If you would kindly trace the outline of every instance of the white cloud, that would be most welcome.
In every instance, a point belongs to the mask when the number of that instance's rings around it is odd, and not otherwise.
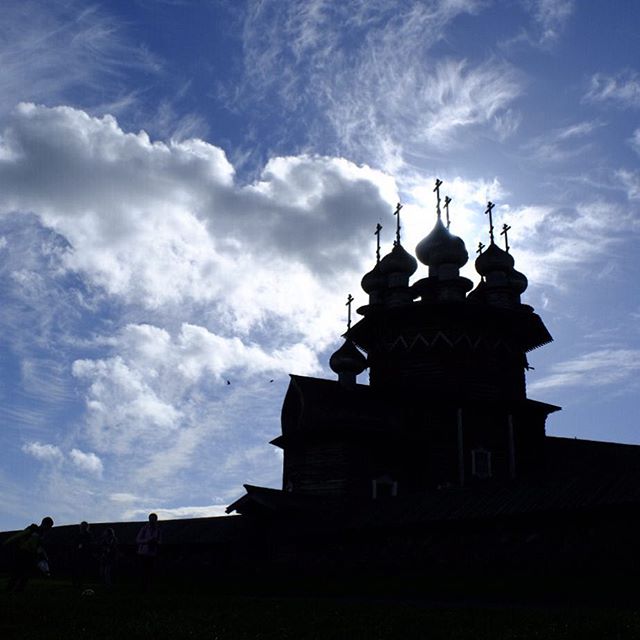
[[[640,370],[640,350],[634,349],[603,349],[588,353],[573,359],[552,366],[552,373],[544,378],[528,385],[529,391],[534,392],[561,387],[605,387],[627,381],[636,376]]]
[[[317,356],[312,349],[300,344],[270,351],[264,347],[244,343],[237,337],[221,337],[201,327],[185,323],[174,338],[166,330],[148,325],[128,325],[111,343],[118,356],[93,360],[77,360],[73,366],[73,374],[87,384],[87,419],[85,434],[99,451],[127,455],[138,452],[140,463],[136,474],[142,480],[167,477],[183,468],[189,461],[206,438],[219,437],[229,421],[230,398],[236,390],[235,384],[249,385],[248,378],[259,376],[266,381],[278,373],[282,375],[292,370],[307,374],[318,370]]]
[[[628,69],[614,75],[610,75],[602,73],[596,73],[591,77],[588,91],[585,97],[586,100],[594,102],[613,103],[623,107],[635,108],[640,107],[640,76],[636,70]]]
[[[195,518],[214,517],[227,515],[225,511],[227,505],[210,505],[206,506],[190,506],[169,508],[157,507],[131,509],[124,512],[123,517],[128,520],[137,518],[146,519],[149,513],[153,512],[157,514],[160,520],[169,519],[182,519]]]
[[[22,447],[22,451],[27,454],[32,456],[38,460],[50,462],[60,462],[64,459],[64,455],[60,448],[54,445],[46,443],[42,443],[35,441],[26,443]]]
[[[69,454],[72,461],[80,470],[101,476],[103,469],[103,464],[100,458],[94,452],[84,452],[73,447]]]
[[[140,499],[135,495],[130,493],[122,492],[111,493],[108,497],[112,501],[118,503],[130,503],[138,501]]]
[[[21,104],[2,138],[3,159],[0,163],[0,209],[32,211],[70,243],[62,257],[67,268],[78,272],[110,294],[154,310],[169,304],[206,304],[223,319],[244,331],[285,316],[292,329],[325,341],[332,323],[325,287],[331,281],[339,291],[362,262],[361,244],[370,234],[363,220],[375,221],[387,213],[397,196],[394,181],[384,174],[340,159],[317,157],[275,158],[268,163],[258,183],[245,186],[234,184],[234,171],[222,150],[201,140],[163,143],[151,142],[146,134],[125,134],[112,117],[96,118],[65,106],[53,109]],[[290,313],[293,299],[299,312]]]

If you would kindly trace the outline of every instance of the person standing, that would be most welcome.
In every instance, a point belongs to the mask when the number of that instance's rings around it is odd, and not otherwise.
[[[117,561],[118,551],[118,541],[113,528],[108,528],[103,534],[100,541],[100,574],[104,583],[108,587],[112,587],[113,571]]]
[[[91,572],[93,557],[94,544],[92,535],[90,531],[90,526],[88,522],[82,521],[79,526],[79,530],[75,536],[73,544],[73,583],[75,587],[81,588],[87,580]]]
[[[141,567],[142,585],[144,592],[149,589],[155,570],[156,561],[161,540],[161,531],[158,522],[158,517],[154,512],[148,515],[148,522],[139,530],[136,540],[138,545],[137,552]]]
[[[43,518],[40,525],[32,524],[7,539],[4,544],[13,546],[13,561],[9,581],[7,585],[7,591],[22,591],[25,587],[29,578],[39,570],[46,575],[49,576],[49,560],[43,545],[46,534],[53,526],[54,522],[52,518],[47,516]]]

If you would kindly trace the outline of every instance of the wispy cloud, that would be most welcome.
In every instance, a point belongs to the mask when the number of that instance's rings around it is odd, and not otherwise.
[[[640,171],[633,171],[625,169],[621,169],[616,172],[616,176],[626,193],[628,200],[636,200],[640,199]]]
[[[637,128],[633,133],[631,138],[629,142],[634,150],[635,151],[639,154],[640,154],[640,128]]]
[[[248,93],[254,97],[256,92],[277,97],[280,104],[291,114],[310,112],[319,114],[314,124],[318,141],[329,135],[335,146],[359,157],[374,157],[381,166],[398,168],[404,148],[437,144],[446,138],[449,145],[463,140],[458,134],[475,127],[498,128],[503,138],[517,126],[518,117],[505,113],[510,103],[521,93],[521,82],[516,70],[504,61],[494,58],[472,63],[462,59],[444,59],[431,54],[459,16],[479,11],[483,3],[469,1],[451,2],[395,2],[355,2],[339,5],[318,0],[314,2],[290,2],[277,5],[255,2],[245,21],[244,42]]]
[[[606,387],[628,383],[635,378],[640,370],[640,350],[634,349],[602,349],[585,354],[573,359],[552,366],[551,374],[528,385],[528,389],[533,392],[562,387],[580,387],[584,388],[597,387]]]
[[[93,90],[96,96],[103,95],[105,82],[112,81],[125,69],[157,70],[158,62],[143,48],[130,42],[125,35],[123,25],[113,16],[98,6],[71,0],[49,3],[27,0],[19,1],[9,0],[2,5],[3,17],[0,28],[0,115],[6,114],[20,100],[44,101],[49,103],[64,100],[76,89]],[[89,107],[99,101],[89,99]]]
[[[585,100],[596,103],[607,103],[616,105],[621,107],[636,108],[640,107],[640,74],[636,71],[632,69],[627,69],[614,75],[610,75],[602,73],[597,73],[592,76],[590,80],[590,86],[585,96]]]
[[[592,142],[588,139],[605,124],[598,120],[591,120],[576,123],[554,130],[532,139],[524,146],[529,157],[533,156],[541,162],[561,162],[584,153],[589,147]]]
[[[540,29],[539,38],[540,44],[544,45],[555,42],[561,34],[567,22],[574,12],[575,6],[574,0],[529,0],[528,4],[535,21]]]

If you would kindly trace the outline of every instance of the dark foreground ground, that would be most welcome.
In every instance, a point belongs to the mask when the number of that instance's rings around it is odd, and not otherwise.
[[[374,640],[379,638],[475,640],[595,638],[607,640],[640,638],[640,606],[634,606],[634,598],[607,598],[599,602],[584,596],[578,600],[562,597],[566,585],[554,589],[551,597],[544,597],[544,590],[525,598],[510,598],[507,590],[479,592],[474,584],[474,596],[469,596],[459,584],[452,590],[450,585],[439,594],[433,590],[385,592],[382,584],[362,584],[359,592],[352,584],[347,588],[322,588],[316,595],[309,584],[270,592],[237,584],[231,588],[213,584],[204,585],[160,583],[148,594],[140,594],[134,583],[107,590],[100,585],[90,585],[96,593],[83,596],[66,580],[32,580],[23,593],[0,593],[0,638],[103,639],[155,638],[252,639],[323,639]],[[3,590],[7,580],[5,576],[0,581]]]

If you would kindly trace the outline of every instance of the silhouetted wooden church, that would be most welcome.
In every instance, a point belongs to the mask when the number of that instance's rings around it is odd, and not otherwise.
[[[397,210],[396,240],[390,253],[380,258],[380,224],[375,267],[361,279],[370,302],[357,310],[364,317],[351,327],[351,295],[344,343],[329,359],[337,381],[293,375],[282,407],[282,434],[271,442],[284,450],[281,490],[245,485],[246,494],[228,507],[272,533],[263,553],[283,562],[293,549],[313,564],[400,568],[458,565],[460,570],[476,565],[540,569],[550,564],[616,571],[629,567],[629,548],[635,546],[640,502],[640,447],[545,436],[546,418],[561,408],[531,399],[526,394],[527,353],[553,340],[542,320],[521,298],[527,287],[527,278],[515,269],[508,243],[508,225],[502,227],[505,250],[495,243],[491,201],[487,208],[490,229],[488,246],[479,245],[475,266],[482,279],[477,286],[459,274],[469,257],[463,240],[449,232],[449,197],[441,211],[440,186],[436,181],[437,217],[434,228],[416,247],[417,258],[428,267],[428,276],[410,284],[418,262],[401,244],[399,204]],[[358,384],[355,377],[369,369],[369,385]]]

